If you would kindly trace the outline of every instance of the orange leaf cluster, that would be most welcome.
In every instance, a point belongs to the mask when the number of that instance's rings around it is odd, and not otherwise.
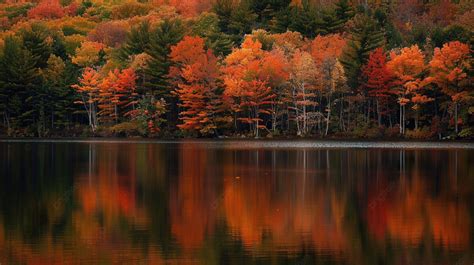
[[[270,51],[266,51],[262,49],[262,44],[257,40],[253,40],[251,36],[247,36],[242,44],[240,49],[235,49],[225,60],[225,67],[223,68],[225,88],[224,94],[232,99],[231,104],[234,111],[248,113],[247,117],[239,118],[242,122],[250,124],[256,135],[258,135],[258,129],[266,127],[259,124],[262,120],[261,115],[267,115],[272,113],[271,105],[275,104],[274,99],[276,96],[276,88],[287,80],[289,76],[288,67],[289,65],[284,55],[283,51],[277,49]]]
[[[428,81],[423,79],[422,75],[426,68],[424,55],[417,45],[401,49],[400,54],[392,51],[390,55],[390,60],[387,64],[388,69],[393,72],[399,83],[402,87],[395,92],[399,97],[399,105],[405,105],[411,102],[415,104],[413,108],[417,109],[419,105],[433,100],[422,93],[424,93],[423,89],[428,83]]]
[[[102,119],[108,121],[113,120],[118,121],[121,113],[127,115],[126,109],[136,103],[136,99],[137,93],[135,92],[136,84],[136,75],[134,70],[128,68],[123,70],[115,69],[109,72],[105,78],[104,77],[99,85],[99,97],[100,97],[98,106],[100,110],[98,114],[100,115]]]
[[[470,50],[468,45],[457,41],[444,44],[442,48],[435,48],[433,59],[430,62],[430,81],[436,84],[441,88],[442,92],[450,96],[453,101],[458,101],[466,97],[468,92],[462,89],[464,82],[468,82],[468,77],[466,72],[471,66],[469,62],[470,56]]]
[[[211,50],[206,50],[204,46],[204,38],[186,36],[181,42],[171,48],[170,58],[176,65],[170,69],[170,75],[175,81],[176,88],[174,92],[178,95],[180,101],[179,106],[185,109],[180,112],[180,119],[184,122],[177,127],[185,130],[196,130],[203,134],[208,134],[213,132],[217,127],[217,114],[223,112],[223,102],[219,97],[217,92],[219,75],[218,60],[213,54]]]

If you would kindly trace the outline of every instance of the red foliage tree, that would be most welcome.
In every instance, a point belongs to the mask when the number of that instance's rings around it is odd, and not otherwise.
[[[27,14],[28,18],[43,19],[51,19],[64,17],[65,13],[63,8],[58,0],[43,0],[35,7],[29,10]]]
[[[378,123],[380,127],[381,124],[381,119],[383,114],[389,111],[388,105],[390,102],[390,98],[393,94],[392,89],[396,83],[394,79],[395,77],[391,71],[386,67],[386,56],[382,48],[380,47],[371,52],[367,64],[362,67],[362,77],[363,81],[361,89],[366,92],[368,97],[375,100],[377,109]]]
[[[164,4],[172,6],[182,15],[186,17],[191,17],[199,14],[210,9],[212,5],[212,1],[208,0],[188,0],[184,1],[180,0],[155,0],[153,1],[155,5],[162,5]]]

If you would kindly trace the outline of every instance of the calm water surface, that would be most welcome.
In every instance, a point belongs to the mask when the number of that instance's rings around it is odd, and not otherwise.
[[[450,147],[434,144],[413,148],[411,144],[371,144],[365,149],[365,144],[349,143],[337,146],[307,142],[204,142],[163,143],[141,142],[0,142],[0,264],[289,264],[474,264],[474,150],[471,144],[458,144]]]

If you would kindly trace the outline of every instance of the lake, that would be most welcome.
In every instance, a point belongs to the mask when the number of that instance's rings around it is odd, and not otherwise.
[[[0,264],[285,264],[474,264],[474,143],[427,143],[276,141],[185,141],[181,142],[119,141],[0,141]]]

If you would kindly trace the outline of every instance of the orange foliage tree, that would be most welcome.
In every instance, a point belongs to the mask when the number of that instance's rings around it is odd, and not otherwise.
[[[247,37],[239,49],[234,50],[225,60],[225,67],[223,68],[225,88],[224,94],[229,97],[232,108],[235,112],[246,112],[248,117],[240,117],[239,120],[250,125],[255,136],[259,138],[259,129],[268,129],[264,122],[263,115],[271,115],[277,94],[275,90],[277,86],[287,79],[288,74],[285,70],[286,65],[283,54],[276,51],[272,52],[264,51],[260,42],[249,37]]]
[[[344,127],[342,118],[344,103],[344,95],[347,87],[345,73],[343,68],[338,59],[341,55],[346,44],[346,40],[338,34],[331,34],[333,35],[322,36],[318,35],[311,43],[311,52],[314,59],[316,70],[316,82],[318,90],[326,96],[326,108],[324,112],[321,108],[319,112],[326,122],[325,135],[328,134],[332,111],[334,103],[339,103],[340,107],[340,116],[339,120],[341,129]],[[340,93],[339,99],[335,100],[333,99],[335,94]],[[326,115],[323,114],[325,111]]]
[[[472,83],[467,74],[467,72],[470,68],[470,51],[469,46],[458,41],[455,41],[444,44],[442,48],[436,48],[432,59],[429,64],[430,68],[430,77],[427,79],[435,84],[442,89],[440,90],[451,98],[454,110],[454,121],[456,134],[458,132],[458,126],[459,122],[458,115],[458,107],[464,102],[468,101],[472,94]]]
[[[101,119],[108,121],[114,120],[116,123],[119,120],[120,114],[127,115],[127,109],[137,103],[137,93],[135,92],[136,86],[136,81],[137,77],[133,69],[128,68],[123,70],[115,69],[109,72],[99,85],[99,97],[100,97],[98,106],[100,110],[98,113]]]
[[[422,52],[416,44],[412,46],[401,49],[400,54],[393,51],[390,54],[390,60],[387,64],[388,69],[392,71],[400,85],[398,86],[395,92],[398,96],[398,101],[400,108],[400,134],[405,134],[406,109],[406,104],[413,103],[412,109],[418,114],[418,110],[421,104],[432,101],[432,99],[425,95],[423,89],[428,82],[421,77],[426,68],[424,60],[425,58]],[[415,118],[415,127],[418,128],[418,115]]]
[[[92,131],[96,130],[98,124],[97,113],[97,104],[99,100],[99,85],[100,75],[94,69],[87,67],[84,71],[82,75],[79,79],[79,83],[72,86],[79,94],[82,100],[74,102],[83,105],[87,113],[89,122],[89,126],[91,127]]]
[[[338,34],[332,34],[324,36],[318,35],[311,43],[311,53],[317,65],[321,65],[323,62],[329,58],[336,58],[340,57],[344,48],[346,44],[346,40],[342,36]]]
[[[218,77],[220,76],[217,57],[211,51],[205,49],[205,42],[203,38],[186,36],[181,42],[171,48],[170,58],[176,65],[171,68],[170,75],[175,81],[176,86],[175,93],[178,95],[180,102],[179,106],[185,109],[180,112],[180,119],[183,123],[177,126],[183,130],[197,131],[204,135],[215,133],[218,123],[226,121],[226,118],[221,115],[224,111],[224,101],[219,92]]]

